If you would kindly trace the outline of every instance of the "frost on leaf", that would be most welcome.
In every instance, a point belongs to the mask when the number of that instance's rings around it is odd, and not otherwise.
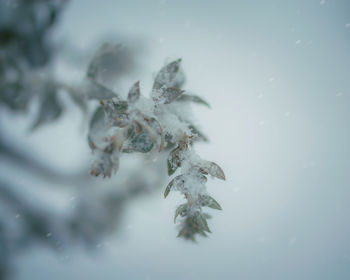
[[[178,146],[170,152],[167,162],[168,164],[168,175],[171,176],[181,164],[180,156],[181,150],[180,146]]]
[[[192,136],[194,139],[195,140],[200,141],[207,142],[209,141],[207,137],[208,136],[206,136],[195,126],[191,124],[190,126],[189,124],[189,128],[191,132]]]
[[[216,163],[207,161],[201,161],[199,165],[202,172],[210,175],[219,179],[224,180],[226,179],[223,171]]]
[[[105,113],[107,125],[111,127],[111,126],[124,127],[129,123],[127,111],[128,107],[128,103],[125,101],[115,98],[113,99],[109,99],[101,103],[103,107],[103,109]]]
[[[154,143],[152,137],[151,137],[146,129],[140,125],[139,126],[135,126],[131,127],[127,132],[126,140],[123,152],[129,153],[133,152],[137,152],[146,153],[151,151],[154,145]]]
[[[119,164],[120,152],[124,143],[124,138],[122,130],[117,129],[112,136],[104,138],[102,142],[98,143],[95,147],[95,159],[93,163],[90,171],[91,175],[97,176],[102,175],[105,177],[111,177],[112,173],[116,173],[119,168]]]
[[[161,69],[156,76],[153,86],[153,90],[158,90],[162,88],[163,87],[172,87],[176,85],[176,83],[180,83],[177,80],[177,76],[179,72],[181,62],[181,58],[177,60],[172,62],[168,64]],[[183,79],[183,76],[179,78]]]
[[[136,102],[140,97],[140,85],[139,81],[137,82],[130,88],[127,99],[128,99],[128,102],[132,104]]]
[[[167,197],[169,193],[172,188],[176,190],[182,190],[184,188],[185,180],[185,176],[183,175],[179,175],[170,181],[165,190],[164,195],[165,199]]]
[[[175,100],[180,96],[183,94],[184,90],[182,90],[178,88],[173,87],[169,87],[169,88],[162,89],[158,91],[158,94],[155,94],[153,97],[154,102],[156,103],[165,104],[169,104]]]

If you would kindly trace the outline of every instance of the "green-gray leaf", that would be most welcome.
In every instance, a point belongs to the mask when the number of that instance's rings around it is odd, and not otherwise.
[[[208,142],[208,138],[196,127],[194,125],[190,125],[189,127],[192,133],[195,137],[195,140],[206,142]]]
[[[171,180],[169,184],[167,186],[164,193],[164,197],[165,199],[168,195],[174,183],[174,179],[172,180]]]
[[[173,87],[169,87],[165,89],[162,89],[160,94],[157,96],[155,96],[152,98],[154,102],[162,104],[169,104],[175,100],[180,96],[183,94],[184,90],[182,90],[178,88]]]
[[[168,175],[170,176],[175,173],[175,172],[180,165],[181,165],[181,160],[180,162],[179,156],[180,148],[178,147],[174,149],[170,152],[167,162],[168,168]]]
[[[130,89],[128,95],[128,97],[127,98],[129,103],[135,103],[140,97],[140,83],[138,80]]]
[[[201,229],[210,233],[211,232],[208,226],[206,219],[200,214],[199,213],[196,217],[196,220]]]
[[[152,150],[152,149],[154,145],[152,137],[143,129],[142,130],[139,134],[134,130],[130,130],[127,140],[127,145],[123,151],[128,153],[132,152],[136,152],[147,153]]]
[[[203,105],[209,108],[210,108],[210,106],[208,102],[207,102],[202,98],[196,95],[184,94],[182,96],[177,99],[177,101],[187,102],[188,101]]]
[[[177,176],[173,179],[170,181],[165,190],[164,195],[165,199],[167,197],[171,189],[174,185],[175,183],[177,187],[178,186],[182,187],[184,185],[185,179],[184,181],[184,177],[183,175],[179,175]]]
[[[181,59],[172,62],[163,67],[158,73],[156,77],[154,82],[153,87],[154,90],[158,90],[164,86],[169,87],[174,86],[174,82],[179,71],[180,67]]]
[[[206,206],[211,208],[213,209],[222,210],[221,206],[220,205],[215,199],[210,196],[206,195],[203,195],[201,198],[202,202],[202,206]]]
[[[186,204],[182,204],[176,209],[174,219],[174,223],[176,223],[176,219],[178,216],[179,215],[185,211],[187,210],[188,205]]]
[[[220,166],[219,167],[216,163],[208,161],[202,161],[200,164],[200,168],[205,172],[217,178],[222,180],[226,180],[225,175],[223,171]]]

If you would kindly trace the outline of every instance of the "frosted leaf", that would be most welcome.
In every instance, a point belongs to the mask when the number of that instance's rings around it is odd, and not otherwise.
[[[140,83],[139,81],[137,82],[131,87],[129,91],[128,96],[127,98],[129,103],[135,103],[140,97]]]
[[[198,200],[200,196],[206,193],[206,188],[204,182],[201,177],[199,177],[196,173],[192,174],[190,173],[184,175],[184,184],[183,186],[178,184],[176,186],[174,183],[174,189],[178,190],[189,195],[189,198],[194,207],[200,206],[201,205],[197,205],[196,201]]]
[[[163,129],[165,134],[169,135],[169,140],[173,143],[177,143],[177,142],[182,140],[184,136],[184,134],[190,135],[191,131],[188,124],[180,119],[180,117],[168,111],[163,111],[159,113],[158,112],[157,118],[161,125]]]
[[[185,176],[183,175],[178,175],[180,176],[176,176],[173,180],[170,181],[165,190],[164,195],[165,199],[167,197],[171,189],[174,188],[176,190],[183,190],[185,181]]]
[[[147,131],[151,137],[154,143],[158,143],[159,141],[159,147],[158,151],[160,152],[163,148],[164,146],[164,134],[163,129],[161,125],[157,119],[152,117],[144,116],[144,122],[142,122]],[[160,141],[157,140],[160,139]]]
[[[168,166],[168,175],[171,176],[181,164],[180,155],[181,150],[180,146],[178,146],[170,152],[167,162]]]
[[[146,129],[139,124],[135,124],[128,129],[127,133],[126,140],[123,147],[123,152],[128,152],[126,153],[135,152],[139,152],[146,153],[152,150],[154,143],[152,138],[149,134]]]
[[[177,60],[172,62],[168,64],[161,69],[156,76],[153,86],[153,90],[158,90],[163,87],[168,87],[175,86],[176,78],[180,68],[181,58]]]
[[[112,126],[123,127],[127,126],[129,124],[128,113],[127,115],[128,103],[125,101],[115,98],[100,103],[103,105],[103,109],[105,113],[106,122],[108,126]]]
[[[184,90],[182,90],[178,88],[172,87],[170,87],[163,90],[159,90],[157,95],[156,93],[152,98],[155,103],[165,104],[169,104],[183,94]]]
[[[189,128],[191,131],[191,135],[193,136],[194,140],[200,141],[207,142],[209,141],[207,137],[207,136],[204,135],[198,128],[193,125],[190,125]]]
[[[216,163],[207,161],[201,161],[199,164],[200,168],[203,172],[211,175],[222,180],[226,180],[223,170],[219,167]]]

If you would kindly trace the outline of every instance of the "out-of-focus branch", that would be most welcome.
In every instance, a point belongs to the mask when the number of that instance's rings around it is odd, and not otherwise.
[[[63,173],[58,170],[51,168],[46,164],[35,158],[31,156],[26,152],[21,150],[20,148],[10,144],[2,138],[0,136],[0,157],[4,157],[9,160],[25,169],[38,175],[44,179],[67,186],[81,186],[90,181],[91,179],[88,174],[88,172],[83,171],[79,173],[75,173],[71,174]]]

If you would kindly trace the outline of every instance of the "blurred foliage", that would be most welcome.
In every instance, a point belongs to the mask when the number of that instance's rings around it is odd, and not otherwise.
[[[149,192],[149,184],[160,185],[158,176],[148,182],[140,175],[137,180],[134,173],[127,174],[128,189],[123,188],[122,182],[110,182],[102,188],[95,188],[97,182],[85,174],[67,174],[54,169],[21,147],[25,139],[13,139],[4,133],[0,126],[0,160],[10,167],[15,164],[17,173],[30,171],[40,181],[49,186],[57,184],[71,187],[69,191],[74,194],[74,207],[64,214],[54,209],[52,202],[42,202],[35,188],[27,186],[24,180],[20,185],[6,176],[0,179],[0,279],[7,279],[13,271],[11,267],[16,263],[16,255],[25,248],[38,242],[60,251],[72,244],[82,244],[93,249],[103,236],[114,232],[120,223],[122,211],[129,199],[141,193]],[[95,73],[97,80],[85,80],[82,84],[76,85],[67,84],[56,77],[52,69],[58,53],[52,35],[55,27],[66,5],[66,0],[0,0],[0,109],[2,114],[8,111],[27,115],[30,104],[38,103],[38,109],[32,123],[31,129],[37,129],[44,125],[57,120],[67,109],[61,100],[61,92],[66,92],[73,102],[86,113],[88,100],[96,97],[88,95],[98,91],[100,98],[105,91],[105,98],[111,97],[111,91],[100,83],[110,80],[116,74],[120,76],[124,75],[136,67],[133,55],[136,49],[127,49],[117,45],[108,45],[109,54],[94,59],[101,59],[97,66],[109,70]],[[23,190],[30,190],[30,197]],[[154,170],[148,170],[149,176]]]

